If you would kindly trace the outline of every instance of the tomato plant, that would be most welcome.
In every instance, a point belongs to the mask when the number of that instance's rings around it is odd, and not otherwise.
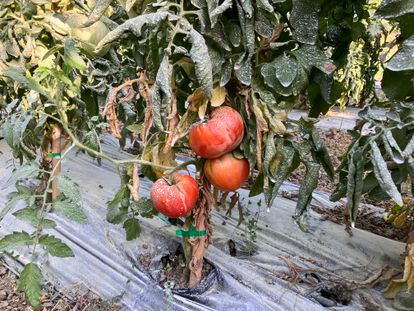
[[[70,149],[75,148],[97,159],[110,161],[117,169],[122,184],[107,207],[107,221],[122,224],[128,240],[139,237],[139,217],[151,217],[159,211],[171,217],[186,216],[185,226],[207,234],[184,240],[189,287],[200,282],[204,251],[212,241],[211,210],[220,193],[224,199],[243,184],[248,175],[252,176],[251,197],[263,193],[269,209],[284,180],[302,163],[306,169],[305,179],[301,185],[294,218],[305,231],[307,211],[322,168],[333,181],[335,176],[330,157],[315,127],[316,118],[336,103],[344,105],[349,97],[360,104],[368,100],[372,103],[378,102],[374,89],[374,76],[383,69],[378,57],[384,44],[381,39],[390,29],[371,17],[379,1],[352,0],[334,1],[323,0],[237,1],[196,0],[188,1],[98,1],[90,7],[86,1],[27,1],[7,0],[0,4],[1,133],[23,165],[16,170],[12,181],[17,187],[1,215],[11,212],[22,219],[29,219],[35,227],[34,232],[16,232],[0,239],[0,250],[8,250],[17,245],[35,246],[41,244],[53,256],[73,256],[72,252],[63,242],[43,233],[41,229],[56,225],[47,216],[52,212],[85,224],[79,189],[68,177],[58,173],[62,160]],[[400,131],[411,131],[407,104],[397,105],[386,123],[377,122],[366,109],[362,117],[376,126],[379,132],[371,138],[361,137],[357,132],[349,154],[339,169],[340,181],[333,198],[346,195],[354,220],[361,193],[377,190],[392,197],[401,205],[397,176],[385,173],[386,161],[380,156],[382,147],[403,162],[401,176],[408,175],[411,154],[401,157],[393,140],[387,145],[382,145],[383,140],[391,137],[386,127],[393,123],[391,134]],[[388,98],[399,100],[412,99],[411,63],[405,55],[411,51],[411,23],[397,12],[404,39],[400,50],[388,63],[384,72],[383,87]],[[40,287],[42,273],[34,260],[25,267],[19,288],[25,292],[28,302],[35,307],[40,307]],[[126,159],[113,158],[102,151],[100,139],[103,132],[111,132],[123,148],[129,139],[140,147],[139,153]],[[139,179],[141,174],[155,182],[151,201],[139,196]],[[309,117],[297,121],[289,119],[285,111],[294,106],[309,110]],[[197,188],[191,178],[175,174],[195,163]],[[23,179],[33,175],[39,176],[39,187],[32,189],[24,186]],[[388,17],[388,1],[384,1],[377,13],[378,17]],[[179,164],[177,157],[192,152],[193,160]],[[25,209],[14,211],[18,199],[28,203]],[[361,179],[369,177],[372,190],[362,187]],[[238,195],[233,192],[229,209],[235,206]],[[399,147],[403,153],[411,144],[405,140]],[[232,178],[224,178],[225,171],[234,173]],[[351,82],[354,75],[360,78],[359,84]],[[402,91],[392,81],[396,75]],[[358,155],[364,155],[364,161],[356,161]],[[52,245],[59,245],[60,252],[54,251]],[[386,183],[376,184],[382,178]]]

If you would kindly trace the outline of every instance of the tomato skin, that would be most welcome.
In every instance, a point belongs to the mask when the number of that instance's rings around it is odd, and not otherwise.
[[[240,159],[235,158],[232,153],[228,153],[216,159],[209,159],[205,162],[204,167],[204,171],[206,176],[213,186],[218,189],[224,191],[229,192],[237,190],[247,179],[249,175],[249,164],[248,160],[244,158]]]
[[[191,176],[179,173],[175,173],[171,175],[172,183],[169,182],[168,177],[159,179],[154,183],[150,194],[152,202],[153,201],[155,209],[159,212],[171,218],[176,218],[186,216],[194,207],[198,198],[198,184]]]
[[[196,125],[190,130],[189,137],[189,144],[192,150],[198,155],[204,158],[210,159],[217,158],[235,149],[242,141],[244,134],[244,126],[242,116],[235,110],[228,106],[222,106],[213,110],[210,119],[206,122]]]

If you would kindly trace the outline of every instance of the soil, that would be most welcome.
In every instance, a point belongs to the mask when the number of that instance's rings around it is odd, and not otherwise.
[[[172,289],[182,289],[187,288],[187,282],[185,278],[185,263],[184,265],[183,257],[179,256],[175,256],[171,259],[167,259],[163,264],[163,275],[160,280],[160,284],[163,286],[170,284]],[[213,269],[212,265],[205,260],[204,259],[203,266],[201,280],[204,280]]]
[[[373,210],[367,210],[361,209],[356,220],[355,227],[361,229],[392,239],[403,242],[406,242],[408,235],[409,230],[409,226],[400,229],[395,227],[394,225],[385,221],[382,217],[378,217],[378,215],[374,215]],[[313,207],[313,210],[322,215],[324,220],[329,220],[335,223],[340,224],[346,224],[349,222],[348,218],[342,209],[332,209],[317,207]],[[352,235],[352,231],[347,231]]]
[[[83,310],[94,311],[122,311],[125,309],[115,303],[117,301],[104,301],[97,295],[88,290],[81,290],[81,286],[74,286],[63,292],[58,292],[50,284],[45,290],[47,292],[42,298],[43,305],[41,311],[79,311]],[[23,293],[17,293],[16,290],[18,278],[15,274],[0,263],[0,311],[33,311],[34,309],[26,304]]]

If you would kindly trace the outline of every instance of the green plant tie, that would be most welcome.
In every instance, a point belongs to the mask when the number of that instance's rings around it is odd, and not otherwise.
[[[193,226],[191,226],[190,230],[186,231],[186,230],[177,229],[176,231],[176,235],[178,236],[189,237],[199,237],[203,236],[207,234],[206,230],[197,231],[195,227]]]
[[[53,158],[51,159],[56,158],[61,158],[61,153],[59,152],[55,153],[49,153],[49,158]]]

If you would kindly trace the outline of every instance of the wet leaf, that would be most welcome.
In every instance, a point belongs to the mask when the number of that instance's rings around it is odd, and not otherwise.
[[[392,71],[401,71],[414,70],[414,36],[411,37],[405,40],[402,44],[399,50],[391,58],[386,65],[386,68]],[[413,2],[413,13],[414,11],[414,0]]]
[[[168,55],[165,55],[161,63],[157,73],[155,84],[151,93],[153,105],[153,116],[155,125],[161,130],[164,131],[165,127],[163,122],[165,118],[167,102],[168,104],[171,100],[172,96],[171,83],[171,79],[173,67],[170,63]]]
[[[314,67],[327,74],[331,74],[336,68],[334,64],[324,53],[324,52],[317,47],[313,45],[304,44],[298,49],[293,51],[292,53],[297,59],[301,65],[309,70]]]
[[[316,189],[319,179],[320,165],[313,162],[309,162],[305,164],[306,166],[306,173],[303,181],[299,189],[299,193],[297,205],[296,204],[295,218],[300,218],[307,210],[311,202],[312,198],[312,192]]]
[[[276,77],[282,85],[283,87],[287,87],[291,85],[293,82],[297,75],[297,64],[296,60],[292,58],[285,55],[283,55],[277,58],[276,58],[272,64],[275,70],[275,73]]]
[[[211,6],[212,3],[217,4],[213,7],[209,7],[209,13],[211,25],[211,27],[214,27],[216,24],[219,16],[225,12],[227,10],[232,7],[232,0],[224,0],[220,5],[216,5],[219,3],[215,1],[207,1],[207,4]]]
[[[190,41],[192,44],[190,51],[190,56],[195,66],[195,71],[197,80],[203,88],[206,96],[211,99],[213,88],[212,63],[209,54],[208,48],[204,39],[202,35],[192,28],[189,33]]]
[[[314,44],[318,36],[318,20],[319,2],[304,0],[292,0],[292,9],[290,17],[290,22],[294,30],[294,38],[298,41],[302,43],[310,44]]]
[[[282,154],[282,159],[279,166],[273,171],[269,177],[272,184],[269,188],[269,193],[266,197],[266,203],[269,208],[276,197],[281,186],[291,171],[294,164],[295,152],[293,148],[287,146],[283,146],[280,150],[281,156]]]
[[[104,14],[107,9],[110,5],[112,1],[113,0],[95,0],[95,6],[94,6],[92,11],[88,17],[87,21],[80,26],[84,27],[88,27],[90,26],[99,20]]]
[[[383,0],[374,15],[377,18],[393,18],[401,16],[410,13],[414,13],[414,1],[410,0]]]
[[[271,13],[274,11],[273,7],[268,0],[258,0],[257,3],[258,8],[265,10]]]
[[[395,203],[401,206],[403,205],[402,197],[395,184],[393,180],[390,172],[385,161],[382,156],[380,149],[375,141],[370,141],[371,151],[371,161],[373,165],[374,172],[379,184],[383,191],[393,199]]]
[[[152,27],[158,27],[161,23],[167,19],[171,21],[179,18],[167,12],[158,12],[156,13],[151,13],[142,15],[132,18],[128,20],[111,31],[99,42],[95,49],[95,52],[99,53],[103,48],[119,38],[126,32],[129,31],[133,33],[137,37],[141,37],[142,33],[143,26]]]
[[[358,149],[352,153],[349,157],[348,166],[348,171],[347,194],[347,206],[349,213],[352,226],[355,224],[357,216],[359,206],[362,195],[363,185],[364,161],[362,152]]]

